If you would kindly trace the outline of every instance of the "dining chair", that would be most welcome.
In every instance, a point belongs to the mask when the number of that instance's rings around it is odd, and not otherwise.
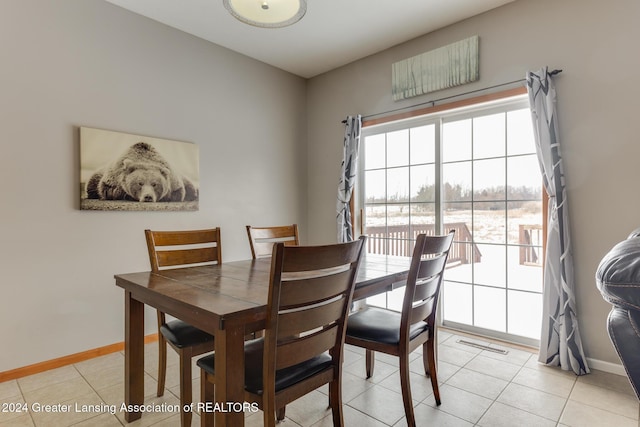
[[[292,245],[299,246],[299,237],[297,223],[292,225],[263,227],[256,227],[248,225],[246,227],[251,249],[253,259],[268,257],[272,255],[272,247],[275,242],[283,242],[288,246]]]
[[[409,354],[422,344],[423,350],[423,363],[425,372],[430,378],[434,396],[437,405],[441,404],[437,378],[436,337],[436,315],[440,289],[449,252],[454,236],[454,230],[444,236],[428,236],[420,233],[417,237],[406,285],[402,311],[400,312],[374,307],[367,307],[348,317],[345,343],[366,349],[366,374],[368,379],[373,375],[375,350],[399,357],[401,387],[406,419],[409,427],[416,426],[410,387]]]
[[[365,237],[352,242],[322,246],[286,246],[282,241],[273,245],[265,334],[261,338],[245,342],[245,401],[257,404],[263,413],[265,427],[273,427],[276,422],[276,412],[286,405],[325,384],[329,384],[329,397],[334,426],[343,426],[341,379],[346,320],[354,291],[356,275],[364,245]],[[202,368],[201,383],[201,394],[205,402],[213,400],[215,379],[215,357],[206,355],[196,363]],[[202,421],[205,426],[213,425],[213,414],[205,413]]]
[[[258,227],[247,225],[246,228],[253,259],[271,257],[274,243],[278,242],[282,242],[287,246],[299,246],[299,237],[297,223],[291,225]],[[285,417],[285,408],[280,408],[277,414],[277,420],[282,421]],[[257,331],[253,333],[254,338],[258,338],[263,335],[263,331]]]
[[[157,272],[161,270],[190,266],[217,264],[221,263],[221,241],[219,228],[210,229],[177,231],[157,231],[145,230],[146,240],[152,271]],[[214,350],[214,340],[213,336],[178,319],[167,321],[165,313],[157,310],[159,355],[157,396],[163,396],[165,387],[167,356],[167,343],[179,354],[180,380],[180,407],[183,408],[192,402],[192,369],[191,358]],[[183,411],[181,413],[181,426],[191,426],[192,411]]]

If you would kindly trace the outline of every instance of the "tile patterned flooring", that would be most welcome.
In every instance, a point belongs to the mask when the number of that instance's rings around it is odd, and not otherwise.
[[[580,377],[570,373],[538,364],[536,355],[524,349],[491,342],[477,337],[463,339],[508,349],[505,355],[457,343],[461,336],[441,329],[439,340],[439,375],[442,405],[436,408],[429,381],[424,375],[419,349],[412,354],[411,381],[417,424],[421,426],[519,426],[638,427],[638,403],[626,378],[599,371]],[[120,409],[124,394],[123,380],[124,358],[122,353],[116,353],[12,381],[0,383],[0,427],[32,426],[59,427],[75,426],[116,427],[126,424]],[[364,377],[364,351],[347,345],[343,377],[343,393],[345,424],[349,427],[406,427],[400,389],[397,359],[378,353],[373,377],[367,381]],[[326,386],[287,406],[286,427],[326,427],[332,425]],[[146,403],[177,405],[179,389],[177,358],[172,350],[168,352],[167,392],[160,398],[155,396],[157,370],[157,343],[146,345],[145,376]],[[174,412],[146,413],[130,426],[179,427],[179,415]],[[246,427],[262,426],[262,413],[246,414]],[[199,400],[199,378],[193,378],[194,401]],[[193,426],[199,425],[201,419],[194,413]],[[65,408],[71,409],[66,414],[53,410]],[[17,412],[15,407],[28,408],[27,412]],[[194,360],[194,376],[200,375]]]

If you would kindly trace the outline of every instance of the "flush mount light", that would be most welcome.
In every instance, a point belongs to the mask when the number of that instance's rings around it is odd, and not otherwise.
[[[298,21],[305,15],[307,7],[306,0],[223,0],[223,3],[226,8],[236,19],[253,26],[270,28],[277,28],[292,25]]]

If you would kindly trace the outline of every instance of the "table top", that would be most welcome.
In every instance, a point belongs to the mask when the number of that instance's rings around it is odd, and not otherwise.
[[[269,257],[260,259],[229,262],[211,266],[202,266],[165,270],[154,273],[150,271],[115,275],[116,285],[132,293],[135,299],[155,307],[170,314],[181,313],[181,319],[195,325],[200,324],[205,317],[208,322],[215,321],[218,328],[223,329],[226,322],[258,322],[265,319],[271,261]],[[366,254],[362,258],[358,272],[354,294],[354,300],[365,298],[401,286],[407,275],[411,259],[406,257]]]

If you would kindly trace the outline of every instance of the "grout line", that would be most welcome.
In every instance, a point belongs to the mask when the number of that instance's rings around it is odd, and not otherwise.
[[[571,396],[576,386],[577,382],[577,378],[576,378],[573,383],[565,401],[556,424],[559,425],[562,418],[564,414],[568,404],[571,398]]]
[[[23,401],[27,404],[27,401],[23,391],[22,387],[19,382],[18,379],[16,379],[12,381],[15,381],[18,388],[20,392],[20,396],[21,396]],[[37,425],[34,418],[33,417],[31,409],[30,411],[29,409],[28,414],[29,416],[33,424],[33,425],[37,427]]]

